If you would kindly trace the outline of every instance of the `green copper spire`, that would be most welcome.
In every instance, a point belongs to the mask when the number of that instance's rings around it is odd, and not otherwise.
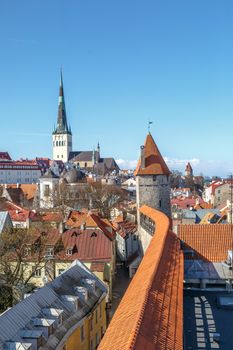
[[[58,105],[58,109],[57,126],[55,132],[56,133],[67,133],[71,134],[71,131],[69,127],[68,129],[68,125],[67,121],[65,103],[64,92],[63,83],[62,70],[61,68],[60,77],[59,96]]]

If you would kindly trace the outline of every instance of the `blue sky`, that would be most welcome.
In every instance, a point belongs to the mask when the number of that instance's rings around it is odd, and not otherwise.
[[[43,156],[51,156],[51,133],[56,122],[60,65],[63,69],[67,114],[73,133],[74,150],[93,149],[99,140],[103,156],[113,156],[124,164],[134,164],[139,154],[139,148],[146,136],[148,119],[154,121],[151,131],[161,151],[171,168],[183,169],[186,160],[191,160],[197,173],[225,175],[233,171],[233,24],[233,2],[221,0],[81,0],[2,0],[0,7],[0,101],[1,107],[0,150],[8,150],[13,158]]]

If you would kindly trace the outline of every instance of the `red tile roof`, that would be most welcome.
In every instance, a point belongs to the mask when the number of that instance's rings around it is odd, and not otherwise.
[[[135,176],[140,175],[168,175],[171,173],[170,172],[153,138],[150,132],[147,136],[145,143],[144,153],[145,157],[145,168],[141,168],[141,161],[139,160],[135,173]]]
[[[97,214],[95,214],[92,212],[87,212],[87,213],[76,211],[72,211],[66,223],[67,227],[74,228],[81,228],[84,224],[86,228],[100,228],[112,241],[115,237],[115,232],[113,227],[109,221],[105,219],[100,218]]]
[[[226,260],[228,251],[232,249],[233,235],[233,226],[226,224],[220,224],[202,225],[178,225],[178,236],[184,243],[184,248],[188,249],[188,250],[192,249],[195,253],[194,258],[206,260],[214,262],[220,262]]]
[[[163,213],[145,206],[140,209],[143,214],[148,216],[156,223],[156,231],[141,263],[120,304],[98,348],[100,350],[128,350],[132,349],[183,350],[183,256],[179,247],[179,241],[175,235],[169,231],[170,221]]]
[[[176,205],[181,208],[184,209],[186,209],[190,207],[195,207],[197,204],[197,200],[199,206],[203,204],[204,202],[202,198],[200,197],[193,197],[195,196],[189,197],[179,196],[179,197],[171,199],[171,205]]]
[[[0,201],[0,210],[4,211],[8,211],[12,221],[23,222],[25,222],[32,214],[32,212],[30,210],[26,209],[21,206],[14,203],[4,198],[1,198]]]
[[[0,161],[11,161],[12,160],[8,152],[0,152]]]
[[[119,222],[117,225],[116,231],[120,234],[120,236],[124,238],[128,235],[135,233],[137,230],[137,228],[136,224],[130,221],[124,220],[123,222]]]
[[[89,229],[83,230],[75,229],[71,229],[63,233],[62,238],[63,244],[66,249],[70,248],[74,249],[74,253],[70,256],[63,253],[63,258],[72,260],[77,259],[84,261],[94,261],[98,260],[105,261],[110,261],[112,257],[112,242],[101,230],[97,229]]]
[[[41,220],[45,222],[62,222],[63,218],[62,213],[56,212],[46,212],[48,213],[43,213],[41,216]]]
[[[20,202],[20,198],[19,198],[22,194],[25,200],[31,201],[34,199],[37,189],[37,185],[35,184],[7,184],[5,188],[7,189],[14,202],[14,199],[15,195],[18,202]],[[12,196],[13,194],[13,198]]]
[[[103,262],[92,262],[91,265],[90,270],[93,272],[104,272],[105,267],[105,263]]]

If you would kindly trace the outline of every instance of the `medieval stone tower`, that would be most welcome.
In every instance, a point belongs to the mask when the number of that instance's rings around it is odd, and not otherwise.
[[[188,162],[186,166],[185,172],[185,176],[188,177],[193,177],[193,170],[191,164]]]
[[[171,217],[170,194],[170,172],[150,132],[147,136],[144,146],[141,146],[141,156],[139,160],[135,174],[136,176],[136,184],[137,206],[138,210],[142,205],[146,205],[164,212],[167,216]],[[138,213],[138,221],[140,225],[140,216]]]
[[[69,159],[69,155],[72,150],[72,135],[70,127],[68,127],[67,119],[66,114],[65,102],[63,86],[62,71],[61,74],[59,92],[59,96],[58,111],[57,124],[55,129],[52,135],[53,143],[53,160],[61,160],[66,163]]]

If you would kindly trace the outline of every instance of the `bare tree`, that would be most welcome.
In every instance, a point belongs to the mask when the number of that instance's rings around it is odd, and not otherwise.
[[[87,190],[88,195],[90,203],[90,207],[94,209],[97,209],[103,217],[110,218],[110,213],[112,208],[122,203],[126,200],[127,197],[125,191],[118,187],[113,185],[108,185],[97,182],[96,183],[90,184]]]
[[[0,311],[8,307],[12,303],[18,301],[17,290],[21,289],[21,292],[25,291],[29,291],[33,289],[32,279],[34,276],[37,270],[40,270],[46,266],[47,262],[45,258],[45,250],[47,238],[47,234],[44,229],[44,235],[35,230],[11,229],[1,234],[0,239]]]

